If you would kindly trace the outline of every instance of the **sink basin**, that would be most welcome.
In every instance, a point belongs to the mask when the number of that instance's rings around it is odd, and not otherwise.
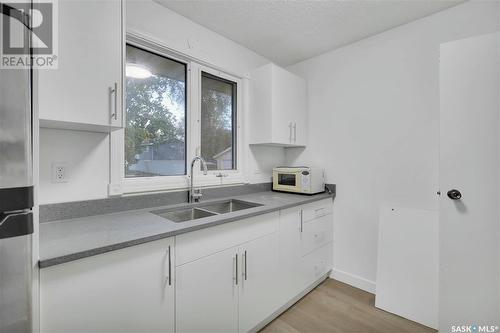
[[[182,208],[180,209],[173,210],[153,211],[152,213],[172,221],[175,222],[183,222],[197,219],[212,216],[218,214],[210,212],[196,208]]]
[[[215,202],[203,204],[197,204],[196,207],[182,207],[175,209],[168,209],[153,211],[151,213],[177,223],[189,221],[206,217],[247,209],[255,207],[262,206],[262,204],[253,203],[240,200],[230,199],[225,201]]]
[[[207,211],[214,212],[220,214],[228,213],[241,210],[262,206],[263,205],[259,204],[233,199],[229,199],[231,200],[221,202],[204,205],[199,207]]]

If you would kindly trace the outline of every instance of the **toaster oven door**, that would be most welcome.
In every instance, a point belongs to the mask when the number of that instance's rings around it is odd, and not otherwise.
[[[301,187],[300,172],[275,172],[273,182],[273,189],[278,191],[297,192],[301,192]]]

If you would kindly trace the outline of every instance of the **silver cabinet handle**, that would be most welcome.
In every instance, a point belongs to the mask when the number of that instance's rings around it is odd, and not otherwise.
[[[290,122],[289,125],[289,141],[291,144],[292,140],[292,122]]]
[[[171,256],[171,248],[172,247],[168,246],[168,279],[168,285],[171,286],[172,282],[172,278],[171,280],[172,274]]]
[[[295,144],[297,137],[296,124],[295,122],[293,126],[294,136],[294,142]]]
[[[116,81],[114,84],[114,87],[109,87],[109,91],[110,97],[110,99],[113,94],[114,98],[114,112],[111,113],[111,118],[114,118],[114,120],[117,120],[118,106],[117,108],[118,96],[118,84]]]
[[[247,279],[247,252],[245,249],[243,256],[243,263],[244,263],[243,267],[244,271],[243,270],[243,275],[245,282]]]
[[[303,210],[301,210],[300,213],[300,231],[302,234],[303,230]]]
[[[236,254],[234,258],[233,256],[234,273],[233,271],[233,280],[235,281],[235,285],[238,285],[238,254]]]

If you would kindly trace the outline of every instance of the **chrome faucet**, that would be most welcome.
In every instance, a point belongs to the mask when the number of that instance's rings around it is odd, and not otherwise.
[[[190,185],[188,201],[189,203],[198,202],[200,201],[202,196],[201,189],[193,189],[193,172],[194,166],[196,161],[199,160],[203,168],[203,174],[207,176],[207,166],[205,160],[200,156],[196,156],[192,159],[191,163],[190,176]]]

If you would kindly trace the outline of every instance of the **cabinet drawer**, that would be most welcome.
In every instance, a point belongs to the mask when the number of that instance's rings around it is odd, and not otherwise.
[[[307,273],[310,282],[310,284],[332,269],[333,255],[333,249],[332,242],[330,242],[315,250],[307,255],[303,258],[303,264],[305,265]]]
[[[305,255],[322,246],[329,242],[331,242],[333,238],[333,224],[332,215],[326,215],[314,220],[303,224],[303,229],[301,243],[302,255]]]
[[[332,214],[333,210],[333,204],[332,199],[326,199],[319,201],[304,205],[302,209],[302,216],[303,222],[307,222],[329,214]]]
[[[200,230],[176,236],[176,265],[182,265],[186,263],[244,243],[272,233],[276,231],[279,220],[279,212],[274,212],[262,215]]]

